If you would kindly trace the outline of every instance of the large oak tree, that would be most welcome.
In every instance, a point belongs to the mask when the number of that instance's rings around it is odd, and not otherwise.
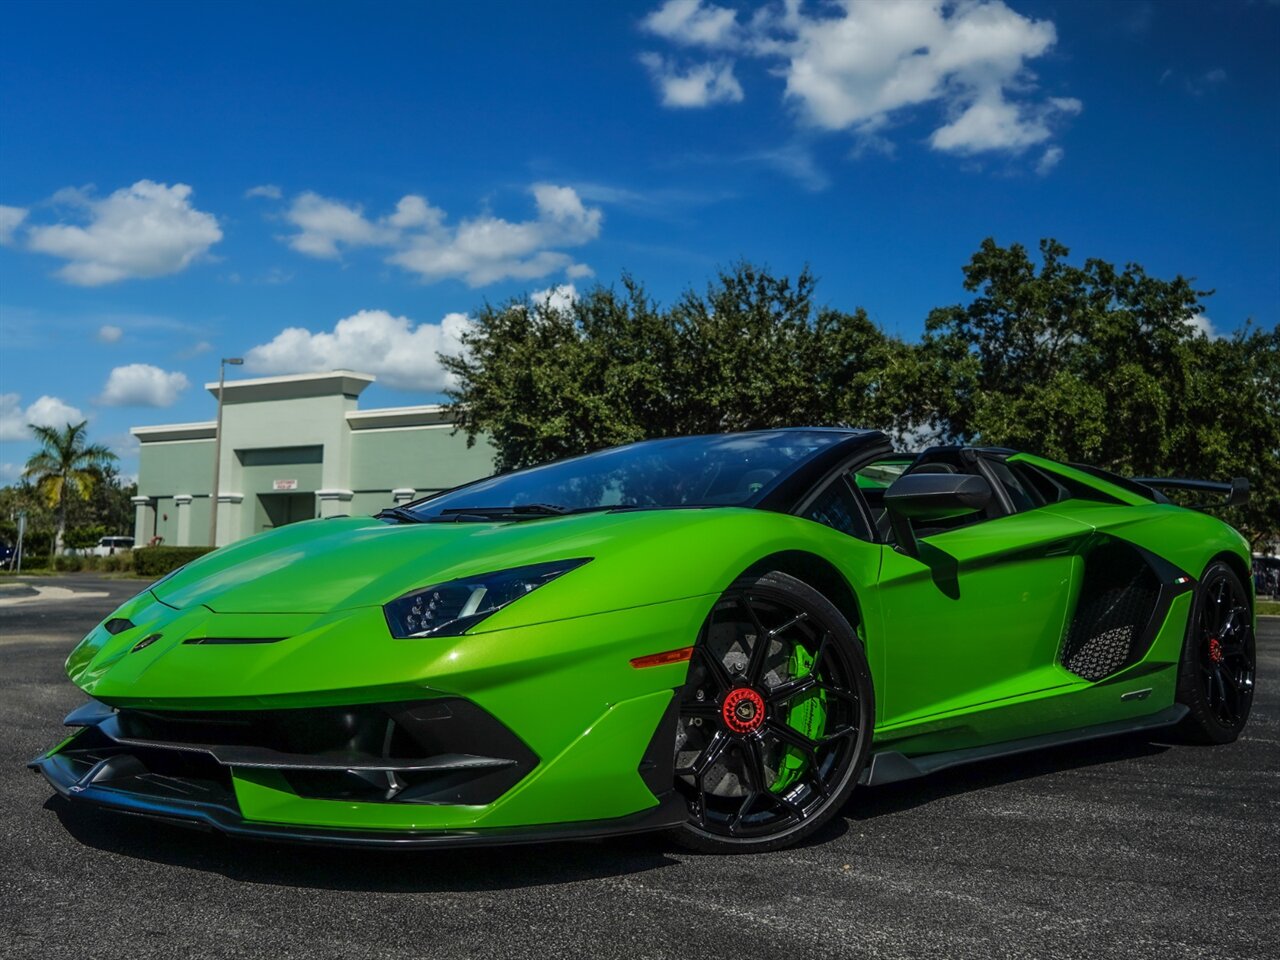
[[[1019,244],[1002,247],[989,238],[962,269],[970,301],[930,311],[921,340],[913,345],[883,332],[861,308],[848,312],[818,304],[813,276],[806,270],[793,280],[745,262],[719,273],[704,291],[689,291],[667,308],[654,302],[635,278],[623,277],[618,288],[597,286],[566,307],[520,299],[481,308],[464,338],[461,355],[440,358],[454,377],[453,408],[471,441],[487,436],[502,471],[642,438],[788,425],[850,424],[884,428],[916,445],[944,441],[1010,446],[1060,459],[1086,461],[1130,475],[1247,476],[1255,490],[1251,505],[1228,516],[1257,543],[1280,534],[1280,329],[1244,328],[1222,338],[1205,332],[1203,291],[1186,278],[1158,279],[1134,263],[1120,268],[1097,258],[1073,266],[1068,249],[1053,239],[1041,241],[1038,262]]]

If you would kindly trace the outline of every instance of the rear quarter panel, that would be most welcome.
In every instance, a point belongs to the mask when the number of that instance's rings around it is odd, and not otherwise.
[[[1233,528],[1215,517],[1169,504],[1118,505],[1072,500],[1047,509],[1086,523],[1099,530],[1147,549],[1174,564],[1197,580],[1211,561],[1223,555],[1232,556],[1247,572],[1251,562],[1248,541]]]

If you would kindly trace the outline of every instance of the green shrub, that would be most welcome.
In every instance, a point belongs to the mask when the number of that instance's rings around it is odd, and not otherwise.
[[[105,559],[90,555],[74,554],[64,554],[55,558],[53,569],[59,572],[89,572],[104,569],[101,561]],[[120,569],[132,569],[128,565]]]
[[[120,550],[114,554],[99,558],[94,558],[97,562],[97,569],[106,572],[132,572],[135,567],[132,552],[128,550]]]
[[[154,546],[136,549],[132,551],[133,568],[138,575],[149,578],[156,578],[168,573],[199,557],[211,552],[212,548],[195,546],[181,547]]]

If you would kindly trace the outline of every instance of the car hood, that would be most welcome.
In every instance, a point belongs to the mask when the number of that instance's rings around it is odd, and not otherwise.
[[[596,513],[510,522],[391,524],[369,518],[341,518],[297,523],[225,547],[195,561],[152,586],[152,592],[163,604],[180,609],[201,604],[216,613],[324,613],[349,608],[382,604],[416,588],[457,578],[551,560],[596,556],[605,551],[625,552],[630,544],[653,541],[711,521],[713,513],[723,518],[724,510],[682,511]]]
[[[196,561],[153,586],[152,593],[165,604],[181,609],[199,603],[218,613],[323,613],[345,608],[383,603],[417,587],[468,575],[576,555],[594,546],[590,531],[598,526],[585,517],[559,518],[559,522],[390,524],[369,518],[341,518],[298,523],[230,545]]]

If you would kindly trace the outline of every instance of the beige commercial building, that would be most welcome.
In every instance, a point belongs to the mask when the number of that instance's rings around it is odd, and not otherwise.
[[[218,491],[218,544],[222,545],[277,526],[315,517],[371,514],[382,508],[488,475],[493,471],[492,449],[480,442],[469,448],[441,405],[427,405],[359,410],[358,396],[375,380],[371,375],[342,370],[324,373],[228,381],[225,386]],[[135,427],[131,432],[140,442],[138,495],[135,499],[135,538],[140,545],[158,539],[168,545],[208,545],[216,420],[202,422]],[[205,385],[216,400],[218,383]]]

